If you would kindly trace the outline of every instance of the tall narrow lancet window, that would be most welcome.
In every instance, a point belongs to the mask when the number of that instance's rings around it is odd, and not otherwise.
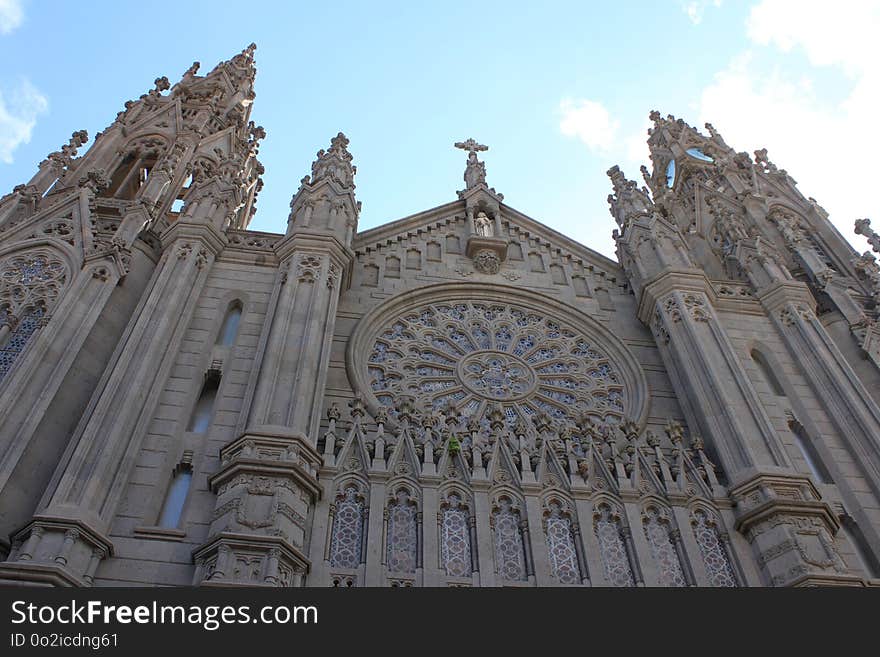
[[[183,509],[188,495],[192,478],[192,467],[189,463],[181,462],[174,471],[159,518],[158,525],[163,528],[173,529],[179,527]]]
[[[594,528],[599,545],[600,555],[607,581],[610,585],[618,587],[635,587],[635,581],[622,534],[622,526],[618,514],[613,511],[608,504],[600,504],[594,517]]]
[[[446,502],[441,510],[440,519],[440,552],[442,565],[448,577],[467,577],[471,575],[471,553],[469,513],[461,498],[458,494],[452,493],[448,497]]]
[[[683,587],[687,585],[679,556],[672,539],[670,521],[667,515],[662,513],[655,508],[651,507],[645,511],[643,517],[644,529],[657,570],[658,576],[662,585],[668,587]]]
[[[206,433],[210,427],[213,417],[215,401],[219,387],[220,379],[219,372],[211,370],[206,376],[201,392],[191,415],[187,430],[196,433]]]
[[[330,563],[331,567],[355,569],[361,563],[364,537],[364,502],[356,487],[349,485],[337,498],[333,520],[330,553]]]
[[[157,156],[156,152],[140,153],[135,151],[127,154],[119,164],[111,177],[109,186],[98,195],[100,196],[128,200],[133,199],[147,180],[152,169],[156,165]]]
[[[549,504],[545,517],[545,529],[551,575],[562,584],[580,584],[581,576],[578,560],[573,528],[570,516],[563,511],[559,503],[554,501]]]
[[[527,576],[524,545],[520,515],[508,498],[501,498],[493,513],[491,520],[494,537],[495,568],[498,575],[503,581],[524,581]]]
[[[23,316],[16,324],[12,317],[4,311],[0,309],[0,383],[5,378],[18,358],[23,352],[34,334],[39,327],[45,312],[41,305],[25,310]],[[10,330],[11,325],[16,328]]]
[[[752,350],[751,355],[752,359],[758,367],[763,377],[770,387],[774,395],[781,397],[785,397],[785,392],[778,378],[762,354],[756,350]]]
[[[418,541],[418,526],[416,506],[407,491],[399,490],[388,507],[386,564],[389,572],[393,573],[408,574],[414,573],[417,567]]]
[[[25,351],[28,345],[32,343],[36,332],[46,321],[68,280],[68,269],[55,254],[47,250],[33,250],[19,251],[0,258],[0,383],[4,380]]]
[[[807,435],[803,426],[796,419],[789,419],[789,427],[795,438],[796,443],[811,473],[818,482],[823,483],[833,483],[831,476],[816,451],[813,443]]]
[[[232,346],[235,342],[237,336],[242,313],[242,306],[240,301],[236,300],[230,304],[224,318],[217,340],[217,344],[221,346]]]
[[[737,581],[726,549],[721,540],[715,521],[702,510],[696,510],[692,516],[692,521],[694,536],[699,547],[710,583],[713,587],[737,587]]]

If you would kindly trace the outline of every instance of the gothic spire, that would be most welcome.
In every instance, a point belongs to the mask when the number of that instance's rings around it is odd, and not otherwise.
[[[357,169],[352,163],[352,156],[347,149],[349,142],[348,138],[340,131],[331,141],[329,149],[318,151],[311,168],[311,174],[304,177],[299,188],[290,203],[291,210],[288,221],[288,232],[297,228],[311,230],[326,230],[333,233],[346,245],[350,244],[357,224],[357,219],[360,209],[360,202],[356,201],[354,193],[355,186],[354,179]]]
[[[355,188],[354,179],[357,170],[355,166],[351,165],[352,155],[346,150],[350,140],[340,131],[331,141],[331,147],[327,150],[322,149],[317,152],[316,159],[313,163],[309,185],[314,186],[325,180],[335,181],[345,192]],[[308,182],[308,176],[303,181]]]

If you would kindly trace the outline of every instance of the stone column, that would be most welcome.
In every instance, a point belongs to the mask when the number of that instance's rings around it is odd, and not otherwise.
[[[48,576],[53,583],[85,584],[95,554],[112,555],[112,546],[107,533],[135,462],[155,406],[215,256],[223,246],[224,238],[209,226],[180,224],[173,226],[162,239],[168,245],[149,285],[144,299],[128,326],[113,361],[99,383],[93,401],[82,420],[31,524],[21,533],[22,537],[40,527],[44,536],[28,564],[9,562],[0,565],[0,578],[45,580]],[[78,530],[73,543],[65,548],[64,564],[56,560],[70,530]]]

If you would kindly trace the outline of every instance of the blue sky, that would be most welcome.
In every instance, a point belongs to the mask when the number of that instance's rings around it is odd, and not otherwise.
[[[648,160],[644,143],[648,112],[654,108],[700,126],[710,120],[737,151],[768,147],[771,159],[799,180],[801,191],[827,207],[840,231],[863,252],[867,244],[851,230],[854,218],[880,215],[878,196],[858,177],[872,170],[880,142],[875,126],[880,86],[873,62],[880,61],[880,0],[839,0],[835,3],[787,0],[669,0],[618,2],[342,2],[324,3],[155,1],[148,3],[0,0],[0,194],[31,177],[39,161],[66,141],[72,131],[84,127],[92,136],[110,124],[125,102],[149,90],[155,77],[167,75],[173,84],[195,59],[208,69],[255,41],[258,74],[253,119],[268,130],[259,155],[267,170],[252,229],[283,232],[290,199],[318,151],[340,130],[348,135],[357,170],[357,196],[363,203],[361,231],[452,200],[463,185],[465,154],[451,145],[470,136],[491,147],[484,155],[489,181],[514,207],[605,254],[613,255],[606,169],[619,163],[630,178],[640,180],[638,165]]]

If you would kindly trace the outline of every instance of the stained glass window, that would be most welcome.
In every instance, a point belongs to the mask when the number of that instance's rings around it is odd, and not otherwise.
[[[715,524],[710,521],[705,512],[698,510],[693,515],[693,523],[694,535],[702,556],[711,585],[717,587],[736,587],[737,583],[725,549],[721,542],[719,534]]]
[[[330,555],[330,566],[340,568],[355,568],[361,563],[364,526],[364,503],[359,499],[357,489],[351,485],[344,490],[342,499],[337,501],[332,531]]]
[[[562,584],[575,584],[580,583],[580,570],[578,564],[571,519],[562,513],[560,507],[556,504],[551,504],[550,514],[546,519],[546,536],[550,565],[551,574]]]
[[[39,326],[44,313],[43,308],[39,306],[28,311],[11,333],[5,344],[0,349],[0,381],[2,381],[11,369],[17,358],[24,350],[33,334]]]
[[[389,572],[398,573],[414,573],[417,565],[418,533],[416,508],[405,491],[400,491],[388,509],[387,548],[386,561]]]
[[[466,577],[471,575],[471,554],[469,520],[469,515],[466,508],[462,505],[460,496],[452,493],[448,499],[449,505],[441,511],[440,542],[441,562],[448,577]]]
[[[655,509],[649,509],[646,513],[644,529],[658,573],[661,584],[668,587],[682,587],[687,586],[677,552],[672,542],[668,523],[663,521]]]
[[[608,506],[602,505],[595,521],[595,532],[599,543],[600,555],[607,581],[613,586],[620,587],[630,587],[635,586],[632,570],[622,536],[620,522],[612,513]]]
[[[496,571],[501,578],[508,581],[522,581],[526,579],[526,573],[523,536],[520,524],[520,515],[513,509],[509,500],[503,498],[493,516],[495,563]]]
[[[0,382],[4,379],[20,355],[29,343],[32,336],[54,304],[67,280],[67,269],[61,261],[48,252],[27,251],[0,258],[0,320],[11,318],[10,327],[11,331],[0,345]]]

